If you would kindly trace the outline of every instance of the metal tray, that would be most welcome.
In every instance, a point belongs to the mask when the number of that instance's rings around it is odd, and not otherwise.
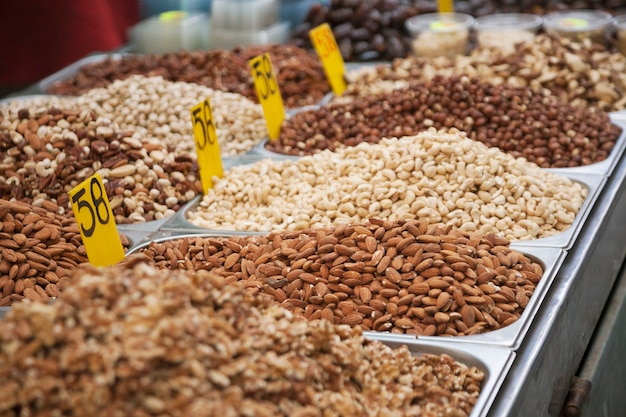
[[[501,386],[505,380],[516,355],[511,350],[489,346],[452,345],[448,343],[419,340],[415,340],[407,343],[404,339],[386,338],[380,338],[376,335],[366,334],[365,337],[371,340],[378,340],[393,348],[397,348],[403,345],[407,346],[413,356],[418,356],[424,354],[447,354],[459,362],[469,366],[475,366],[484,372],[486,377],[481,388],[481,392],[471,412],[469,417],[482,417],[486,416],[499,391]]]
[[[488,345],[517,350],[523,341],[545,298],[566,256],[566,252],[556,248],[525,247],[513,244],[510,247],[523,253],[534,261],[543,265],[544,273],[541,279],[520,318],[514,323],[504,328],[470,336],[425,336],[401,335],[384,332],[376,332],[372,331],[364,332],[368,335],[374,334],[378,338],[384,339],[387,335],[407,342],[416,339],[437,341],[443,339],[448,340],[452,343]]]
[[[588,216],[607,178],[606,176],[598,174],[588,174],[556,172],[586,186],[588,190],[588,195],[578,213],[572,225],[564,231],[548,237],[526,241],[515,241],[515,243],[527,246],[552,247],[566,249],[571,248],[580,230]],[[160,232],[168,233],[171,236],[177,233],[205,233],[213,235],[236,235],[267,234],[267,231],[261,232],[255,232],[221,229],[210,229],[197,226],[191,223],[187,218],[187,213],[194,210],[201,202],[202,196],[198,196],[186,204],[160,228]],[[254,156],[249,156],[241,159],[247,163],[253,163],[262,159]]]
[[[530,247],[511,243],[511,247],[529,257],[532,261],[541,263],[544,273],[520,318],[514,323],[504,328],[476,335],[451,337],[445,336],[420,336],[419,340],[430,340],[435,341],[443,339],[464,343],[496,346],[513,349],[517,349],[523,341],[524,337],[536,315],[558,271],[566,256],[566,252],[559,248],[541,247]],[[224,234],[181,234],[174,231],[165,232],[160,231],[149,240],[134,248],[129,254],[145,249],[153,242],[158,243],[186,238],[228,236]],[[417,336],[409,335],[401,335],[384,332],[370,331],[366,334],[383,334],[395,337],[407,341],[414,341]]]

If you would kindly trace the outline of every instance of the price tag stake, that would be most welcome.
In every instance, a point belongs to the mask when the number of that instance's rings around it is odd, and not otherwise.
[[[268,129],[270,140],[275,140],[279,138],[281,125],[285,117],[285,112],[282,98],[269,55],[269,53],[265,53],[250,60],[249,63],[251,69],[258,98],[262,106]]]
[[[345,73],[345,64],[342,56],[330,27],[326,22],[309,31],[309,35],[316,51],[322,62],[323,67],[331,87],[335,95],[340,96],[346,90]]]
[[[438,0],[438,12],[441,13],[453,13],[454,11],[454,1],[452,0]]]
[[[223,166],[211,106],[208,98],[190,110],[193,125],[193,130],[198,162],[199,170],[204,193],[213,187],[213,176],[223,177]]]
[[[99,174],[94,174],[69,192],[72,209],[79,226],[79,228],[89,261],[93,266],[110,266],[119,262],[125,258],[124,250],[116,226],[113,213],[101,178]]]

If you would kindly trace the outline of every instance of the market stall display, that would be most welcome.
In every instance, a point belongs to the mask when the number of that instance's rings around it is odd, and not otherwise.
[[[513,417],[541,414],[558,415],[625,257],[626,188],[625,131],[626,56],[617,51],[618,35],[605,46],[540,33],[514,48],[486,44],[453,59],[410,57],[370,66],[352,63],[345,95],[324,95],[316,84],[327,86],[313,53],[300,65],[299,50],[273,45],[288,69],[276,75],[291,104],[283,131],[295,152],[274,152],[262,141],[247,152],[247,142],[224,159],[225,173],[203,197],[187,137],[189,108],[206,91],[224,99],[222,126],[228,136],[263,126],[259,120],[234,123],[242,96],[253,93],[247,60],[265,49],[210,51],[221,71],[195,67],[201,55],[150,56],[152,70],[114,80],[127,55],[109,55],[108,68],[83,73],[83,62],[103,63],[106,56],[91,57],[38,83],[38,93],[59,82],[74,90],[82,78],[87,89],[69,100],[82,103],[77,110],[58,97],[55,106],[36,104],[4,106],[0,190],[0,214],[18,198],[30,203],[0,218],[0,293],[12,306],[0,306],[0,340],[0,410],[0,414],[49,414],[55,412],[189,414],[203,408],[226,414],[252,410],[276,414],[364,411],[389,415]],[[59,219],[72,241],[79,239],[67,203],[67,190],[93,172],[102,172],[121,232],[137,231],[139,238],[125,241],[132,254],[115,267],[95,269],[81,263],[47,262],[65,275],[51,298],[43,269],[46,245],[25,232],[47,233],[36,216]],[[473,15],[524,10],[539,14],[562,8],[592,6],[615,13],[621,4],[606,2],[493,2],[455,1],[455,11]],[[470,372],[480,380],[480,389],[420,388],[413,363],[421,356],[429,368]],[[377,379],[391,404],[354,387],[353,359],[365,364],[356,376]],[[232,90],[168,79],[169,68],[185,69]],[[351,24],[350,43],[355,47],[360,23],[343,12],[332,15],[346,31]],[[333,385],[316,384],[316,391],[302,381],[331,370]],[[390,389],[382,371],[412,369]],[[402,0],[362,2],[371,9],[405,5]],[[434,12],[435,3],[416,2],[419,14]],[[330,1],[325,10],[346,9],[349,0]],[[390,354],[394,362],[364,374]],[[403,19],[380,12],[383,25]],[[97,75],[115,74],[92,90]],[[27,278],[16,279],[26,268],[10,263],[27,260]],[[219,338],[214,350],[206,349],[210,334]],[[253,385],[255,402],[241,390]],[[447,376],[428,374],[429,385]],[[220,349],[241,353],[235,361]],[[180,387],[206,387],[181,394]],[[310,340],[334,347],[329,353]],[[385,357],[371,356],[370,346]]]

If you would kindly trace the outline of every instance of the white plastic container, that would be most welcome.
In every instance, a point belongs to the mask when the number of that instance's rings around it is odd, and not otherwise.
[[[218,30],[256,32],[266,29],[274,25],[279,22],[279,5],[278,0],[213,0],[211,8],[211,27]]]
[[[406,20],[405,25],[407,29],[413,36],[412,46],[414,54],[418,56],[430,57],[443,56],[452,57],[466,54],[469,36],[474,20],[471,15],[460,13],[428,13],[415,16]]]
[[[544,15],[544,27],[547,33],[551,33],[568,38],[577,42],[582,42],[588,39],[593,43],[606,44],[606,32],[611,26],[613,19],[611,15],[607,12],[596,10],[568,10],[566,11],[552,12]]]
[[[626,14],[622,15],[614,16],[613,24],[617,34],[618,43],[620,51],[626,56]]]
[[[210,35],[212,48],[231,49],[238,46],[244,47],[252,45],[279,44],[284,43],[288,40],[290,32],[290,26],[289,22],[277,23],[267,28],[253,31],[217,29],[212,24]]]
[[[135,52],[142,53],[164,53],[185,50],[190,51],[209,48],[209,19],[208,14],[192,14],[182,11],[169,11],[142,21],[131,28],[129,32],[130,42]]]
[[[542,17],[538,15],[522,13],[497,13],[476,18],[474,27],[477,34],[477,42],[480,47],[497,48],[509,52],[514,50],[516,44],[523,42],[531,42],[542,25],[543,21]]]

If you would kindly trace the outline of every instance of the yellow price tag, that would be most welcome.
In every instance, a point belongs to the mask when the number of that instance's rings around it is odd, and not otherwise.
[[[328,80],[335,95],[342,95],[346,88],[346,84],[344,76],[346,71],[344,61],[336,42],[335,38],[330,27],[326,22],[309,31],[309,35],[316,51],[321,60]]]
[[[219,145],[215,128],[211,106],[208,98],[191,109],[191,115],[200,175],[204,193],[213,187],[213,176],[223,177],[223,168]]]
[[[438,12],[441,13],[453,13],[454,11],[454,4],[453,0],[438,0]]]
[[[84,246],[90,263],[95,266],[109,266],[117,263],[125,258],[124,250],[116,226],[113,213],[100,175],[96,173],[71,190],[69,194],[73,212],[78,223]]]
[[[259,100],[262,106],[268,129],[270,140],[278,139],[280,134],[280,127],[285,117],[284,105],[277,81],[275,77],[269,53],[265,53],[250,60],[249,64],[252,71],[255,86]]]

